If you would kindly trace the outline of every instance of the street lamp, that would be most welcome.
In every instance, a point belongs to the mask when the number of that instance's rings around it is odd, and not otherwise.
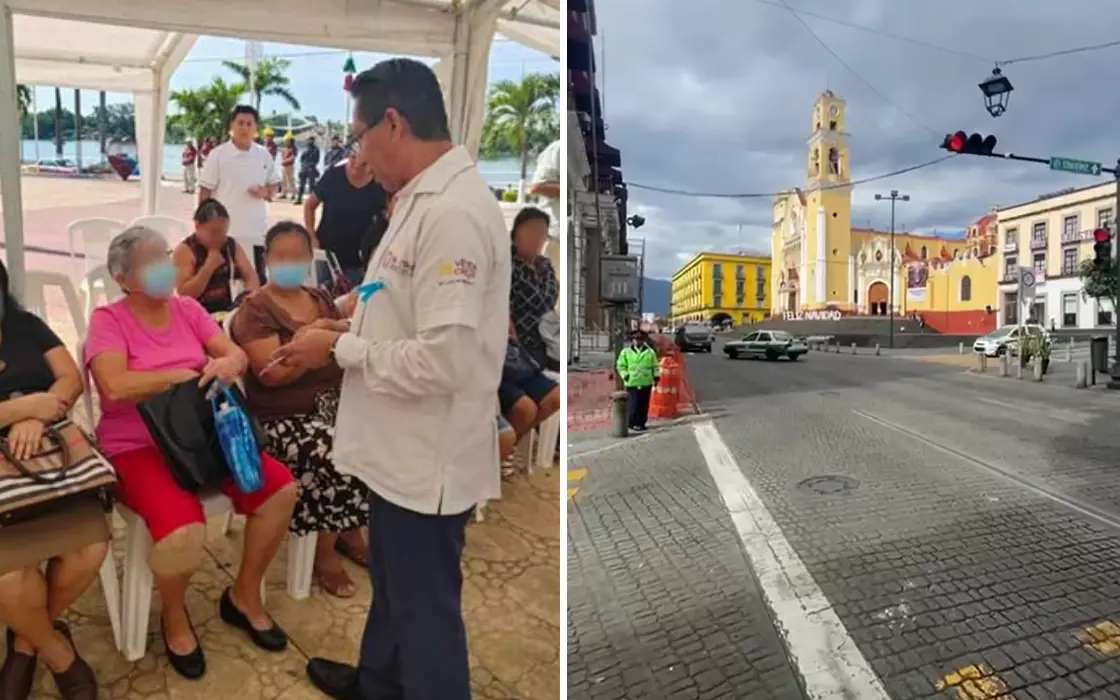
[[[1014,88],[1008,79],[1002,75],[1000,68],[997,66],[989,77],[978,85],[984,95],[986,109],[992,117],[1000,117],[1006,110],[1010,94]]]
[[[896,205],[897,201],[907,202],[911,200],[909,195],[900,194],[898,190],[891,190],[888,195],[875,194],[875,201],[889,200],[891,204],[890,231],[890,275],[889,298],[888,302],[890,323],[889,330],[889,348],[894,349],[894,313],[895,291],[895,223]]]
[[[627,222],[631,228],[636,229],[634,230],[641,228],[646,222],[645,218],[638,214],[634,214],[627,218]]]

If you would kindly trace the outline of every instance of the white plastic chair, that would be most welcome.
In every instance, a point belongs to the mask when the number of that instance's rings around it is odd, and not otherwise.
[[[160,233],[165,238],[169,245],[173,247],[187,237],[191,231],[191,227],[184,221],[174,217],[162,215],[148,215],[135,218],[128,226],[145,226]]]
[[[84,317],[88,323],[93,311],[97,306],[98,297],[104,297],[106,303],[110,303],[123,297],[124,293],[110,275],[106,265],[100,264],[89,270],[81,282],[80,294],[84,300]]]
[[[538,468],[546,469],[551,467],[554,463],[556,445],[560,432],[562,411],[557,411],[537,427],[534,448],[531,453],[532,463]],[[561,378],[558,373],[546,370],[544,374],[561,385]]]
[[[83,314],[83,307],[79,300],[78,294],[71,279],[63,273],[39,270],[28,270],[25,275],[25,280],[23,300],[24,306],[33,313],[46,320],[46,310],[45,291],[47,287],[57,287],[61,289],[79,339],[87,335],[88,318]]]
[[[73,221],[68,226],[69,250],[72,260],[76,260],[79,252],[83,253],[85,257],[83,268],[83,274],[88,272],[99,264],[104,264],[107,259],[108,246],[113,237],[125,229],[127,224],[118,220],[101,217],[92,217]],[[80,238],[81,243],[80,247],[76,244]]]

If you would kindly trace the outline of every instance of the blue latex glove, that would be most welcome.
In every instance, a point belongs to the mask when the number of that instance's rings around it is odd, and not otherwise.
[[[370,298],[376,293],[384,288],[384,283],[380,281],[375,281],[359,285],[356,289],[359,300],[364,303],[369,301]]]

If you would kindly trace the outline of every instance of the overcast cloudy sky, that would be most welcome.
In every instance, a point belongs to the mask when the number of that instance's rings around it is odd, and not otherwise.
[[[799,16],[870,88],[825,49],[779,0],[609,0],[598,3],[600,69],[603,73],[607,141],[622,150],[624,179],[632,183],[700,192],[765,193],[803,184],[812,102],[827,86],[846,99],[854,179],[876,175],[936,159],[943,134],[961,129],[996,134],[1001,151],[1040,156],[1060,155],[1113,162],[1120,154],[1120,47],[1008,65],[1003,70],[1015,86],[1007,114],[995,120],[986,113],[977,83],[991,73],[994,62],[1119,40],[1120,3],[1113,0],[983,0],[785,0],[789,7],[868,28],[860,30],[803,13]],[[898,226],[920,231],[961,230],[996,205],[1011,205],[1060,188],[1092,184],[1091,177],[1050,173],[1047,167],[963,156],[911,173],[855,188],[853,225],[889,226],[889,205],[874,202],[873,194],[895,188],[912,196],[912,202],[899,205]],[[668,196],[631,186],[631,212],[643,215],[648,223],[636,235],[648,239],[647,275],[667,279],[684,259],[700,250],[769,249],[771,198],[721,199]],[[885,36],[891,34],[949,49],[939,51]]]

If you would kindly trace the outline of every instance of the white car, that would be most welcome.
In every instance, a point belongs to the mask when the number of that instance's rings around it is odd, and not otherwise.
[[[974,352],[983,354],[990,357],[997,357],[1004,354],[1018,355],[1020,326],[1009,325],[998,329],[987,335],[977,339],[974,343],[973,348]],[[1049,339],[1050,334],[1044,327],[1038,324],[1026,324],[1021,327],[1023,333],[1027,336],[1040,336]]]

